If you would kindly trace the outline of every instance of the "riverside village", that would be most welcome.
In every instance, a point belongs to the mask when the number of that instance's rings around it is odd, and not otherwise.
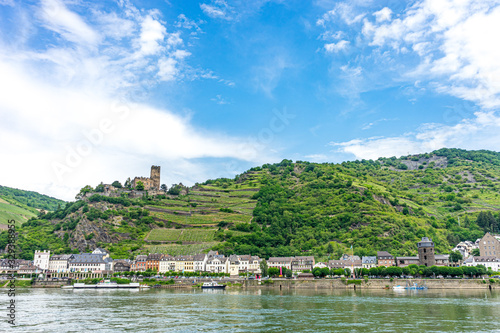
[[[449,254],[435,254],[433,240],[426,237],[416,244],[418,255],[413,257],[396,257],[385,251],[378,251],[376,256],[367,256],[361,257],[345,253],[340,259],[323,262],[316,262],[314,256],[272,257],[267,260],[255,256],[245,255],[236,255],[224,256],[212,251],[195,255],[184,255],[172,256],[167,254],[153,253],[146,255],[138,255],[132,260],[125,258],[112,259],[106,249],[98,248],[89,253],[51,255],[50,251],[35,251],[33,261],[17,259],[13,267],[7,263],[7,259],[3,259],[0,264],[1,274],[16,274],[18,278],[30,280],[32,287],[59,287],[82,281],[95,281],[107,279],[121,283],[139,281],[147,285],[158,287],[190,287],[207,279],[219,279],[230,283],[255,280],[266,285],[272,283],[271,279],[314,280],[339,278],[347,285],[352,281],[359,285],[358,281],[370,281],[370,279],[389,279],[394,284],[400,278],[449,279],[460,279],[485,281],[489,278],[488,287],[497,278],[500,267],[500,236],[486,233],[483,238],[472,241],[460,242],[453,250],[465,259],[451,260]],[[390,282],[384,280],[384,287]]]

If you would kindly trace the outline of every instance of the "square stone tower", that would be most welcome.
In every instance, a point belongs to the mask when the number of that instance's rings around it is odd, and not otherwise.
[[[42,253],[42,251],[35,251],[34,258],[34,265],[40,268],[41,269],[46,270],[49,268],[50,252],[51,251],[45,251],[45,249]]]
[[[151,171],[150,178],[152,181],[152,187],[154,187],[154,189],[159,190],[160,186],[160,166],[153,166],[155,165],[151,166]]]
[[[434,244],[431,239],[427,237],[423,237],[421,241],[417,244],[418,249],[419,265],[422,265],[430,267],[436,264],[435,257]]]

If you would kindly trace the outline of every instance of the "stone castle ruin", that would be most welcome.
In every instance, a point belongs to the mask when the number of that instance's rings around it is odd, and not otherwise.
[[[160,188],[160,166],[156,166],[152,165],[151,168],[150,177],[135,177],[132,181],[132,187],[135,188],[140,180],[143,184],[145,190],[154,190],[158,191]]]

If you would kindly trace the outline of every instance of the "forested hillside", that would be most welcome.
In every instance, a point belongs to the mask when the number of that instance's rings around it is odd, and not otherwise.
[[[30,218],[37,216],[39,210],[53,211],[64,205],[65,202],[36,192],[20,190],[8,187],[0,186],[0,226],[5,225],[8,220],[15,220],[18,224],[26,222]]]
[[[447,253],[461,240],[477,240],[487,231],[498,232],[500,203],[500,153],[488,151],[468,151],[456,149],[442,149],[428,154],[347,162],[339,164],[283,161],[254,168],[232,179],[210,180],[183,191],[171,191],[155,197],[145,195],[142,199],[109,198],[98,195],[67,205],[58,211],[30,220],[22,228],[19,242],[27,258],[34,249],[50,249],[57,253],[89,249],[95,246],[103,246],[111,250],[113,256],[129,257],[138,253],[161,252],[173,254],[194,253],[212,248],[226,254],[234,253],[259,255],[266,258],[272,256],[313,254],[319,259],[337,258],[352,246],[356,255],[374,255],[377,250],[386,250],[396,255],[415,255],[417,243],[422,236],[431,237],[435,241],[437,252]],[[0,237],[0,246],[4,246],[5,238],[4,233]]]

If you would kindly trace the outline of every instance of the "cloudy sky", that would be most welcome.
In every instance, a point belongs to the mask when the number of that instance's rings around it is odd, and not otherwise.
[[[327,162],[395,156],[432,151],[444,147],[500,150],[500,41],[500,1],[476,0],[378,1],[250,1],[234,0],[178,1],[118,0],[114,1],[56,0],[28,1],[0,0],[0,184],[39,192],[71,201],[81,187],[136,176],[148,176],[151,164],[162,166],[162,184],[182,183],[189,185],[210,178],[235,176],[253,166],[289,159]]]

